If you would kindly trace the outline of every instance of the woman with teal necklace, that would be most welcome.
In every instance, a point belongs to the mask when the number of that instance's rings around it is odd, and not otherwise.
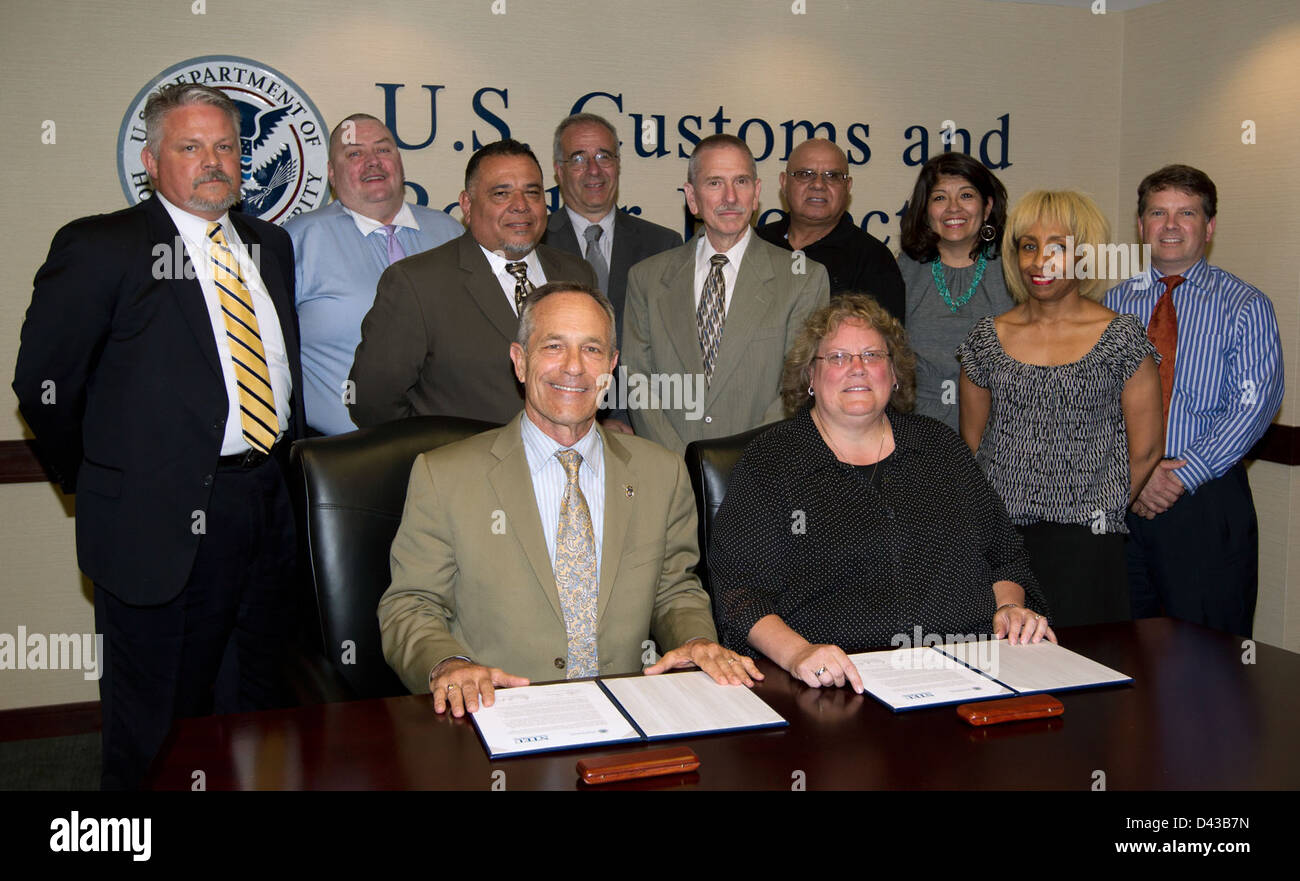
[[[1014,305],[1004,282],[999,256],[1007,208],[1006,188],[981,162],[959,153],[946,152],[930,159],[922,167],[902,222],[902,252],[897,259],[906,287],[906,328],[917,359],[915,412],[941,420],[956,431],[959,427],[958,386],[960,367],[954,353],[981,317],[1000,314]]]

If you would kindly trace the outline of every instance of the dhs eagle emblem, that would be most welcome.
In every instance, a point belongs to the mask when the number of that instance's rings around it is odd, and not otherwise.
[[[328,131],[316,106],[298,86],[279,72],[256,61],[234,56],[206,56],[179,63],[160,73],[141,89],[124,115],[118,139],[118,165],[123,191],[131,205],[153,196],[149,179],[139,155],[146,142],[143,112],[148,95],[163,84],[193,82],[222,90],[240,110],[241,211],[271,222],[279,223],[323,205],[328,199]]]

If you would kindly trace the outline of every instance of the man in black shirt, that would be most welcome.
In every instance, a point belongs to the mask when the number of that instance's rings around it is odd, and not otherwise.
[[[883,243],[854,225],[845,214],[852,185],[845,153],[833,142],[823,139],[811,139],[801,144],[790,154],[786,171],[780,175],[780,188],[788,206],[789,218],[760,226],[756,232],[765,241],[788,250],[802,250],[808,258],[824,265],[830,277],[832,299],[842,293],[857,292],[870,294],[902,323],[905,312],[905,287],[893,256]]]

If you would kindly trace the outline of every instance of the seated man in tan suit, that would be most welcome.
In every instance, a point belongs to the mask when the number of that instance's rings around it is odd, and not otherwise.
[[[709,601],[693,571],[698,559],[694,500],[683,461],[642,438],[605,431],[595,425],[598,398],[617,362],[614,313],[607,299],[591,287],[557,282],[538,289],[528,298],[510,356],[525,391],[525,410],[503,427],[421,455],[413,466],[403,518],[391,551],[392,582],[378,606],[385,657],[412,692],[432,691],[438,713],[450,707],[455,716],[493,704],[493,687],[526,685],[529,681],[626,673],[641,670],[649,637],[673,649],[644,671],[651,674],[694,664],[721,683],[750,685],[761,676],[751,660],[718,646]]]
[[[784,417],[779,389],[785,355],[808,315],[829,301],[829,276],[820,264],[771,245],[753,234],[749,221],[759,202],[760,186],[753,156],[745,142],[729,134],[701,139],[690,159],[685,190],[688,206],[703,222],[703,232],[686,244],[639,262],[629,273],[624,322],[624,358],[628,375],[627,406],[636,432],[681,454],[691,440],[729,436]],[[636,389],[647,390],[639,400]]]
[[[363,427],[415,415],[452,415],[502,424],[517,414],[522,400],[505,354],[517,331],[520,305],[533,288],[558,279],[596,285],[596,274],[581,258],[538,244],[546,229],[545,195],[540,165],[528,146],[509,139],[485,145],[470,158],[459,203],[468,229],[465,234],[441,246],[394,263],[380,277],[374,303],[364,318],[351,372],[354,396],[348,403],[352,421]]]

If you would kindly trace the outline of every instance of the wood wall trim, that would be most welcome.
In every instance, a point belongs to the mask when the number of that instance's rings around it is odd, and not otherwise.
[[[50,482],[51,478],[38,459],[31,439],[0,441],[0,483],[29,483]],[[1277,424],[1272,424],[1258,443],[1251,449],[1246,458],[1289,466],[1300,466],[1300,427]]]
[[[0,711],[0,741],[11,741],[85,734],[101,730],[101,704],[97,701],[40,706]]]

